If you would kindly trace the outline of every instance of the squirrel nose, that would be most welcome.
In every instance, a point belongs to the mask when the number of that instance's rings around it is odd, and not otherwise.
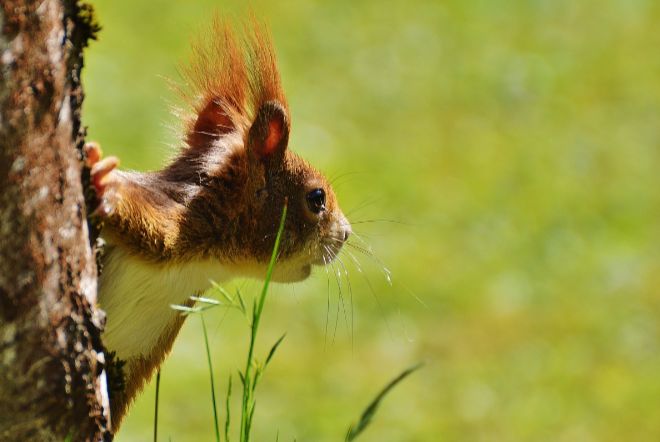
[[[350,224],[348,220],[344,217],[342,217],[343,237],[343,242],[346,242],[352,232],[352,229]]]

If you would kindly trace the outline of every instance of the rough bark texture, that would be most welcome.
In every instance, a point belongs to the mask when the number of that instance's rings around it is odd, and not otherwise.
[[[96,292],[96,267],[88,230],[81,178],[81,149],[84,135],[80,125],[80,108],[83,96],[79,80],[83,48],[95,30],[89,9],[74,0],[1,0],[0,12],[0,440],[5,441],[96,440],[110,439],[105,402],[104,357],[100,340],[101,314],[94,309]]]

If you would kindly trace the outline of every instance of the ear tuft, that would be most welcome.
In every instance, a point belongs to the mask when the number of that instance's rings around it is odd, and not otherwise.
[[[265,159],[284,152],[287,146],[289,133],[289,120],[285,109],[278,101],[268,101],[260,107],[253,124],[249,132],[248,147],[259,159]]]

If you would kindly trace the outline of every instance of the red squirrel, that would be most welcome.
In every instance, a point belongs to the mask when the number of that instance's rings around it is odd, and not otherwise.
[[[291,122],[269,33],[253,20],[240,35],[217,19],[205,43],[193,46],[193,60],[183,73],[192,90],[187,95],[192,110],[184,122],[183,147],[165,169],[153,172],[119,171],[116,157],[102,158],[100,149],[92,142],[86,146],[87,160],[99,202],[96,212],[103,220],[101,235],[107,243],[102,259],[103,269],[99,279],[99,303],[108,319],[102,337],[105,347],[124,362],[125,388],[111,397],[111,419],[117,429],[130,404],[169,352],[185,318],[170,308],[171,304],[190,304],[189,296],[208,289],[210,279],[222,282],[234,277],[264,278],[284,203],[288,200],[288,212],[273,281],[292,282],[307,279],[313,266],[322,266],[333,260],[351,233],[351,228],[327,179],[309,164],[287,148]]]

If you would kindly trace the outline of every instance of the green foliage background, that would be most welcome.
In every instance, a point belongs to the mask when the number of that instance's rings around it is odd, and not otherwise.
[[[288,333],[257,392],[256,440],[330,441],[339,440],[374,394],[402,369],[422,359],[428,364],[391,394],[362,441],[513,440],[610,441],[660,439],[660,123],[660,3],[640,0],[596,1],[302,1],[274,2],[253,0],[252,7],[272,28],[293,118],[292,147],[332,177],[343,174],[335,188],[352,221],[393,220],[354,224],[394,275],[390,287],[378,263],[361,254],[362,274],[349,264],[353,303],[342,280],[346,314],[340,305],[335,277],[320,270],[305,284],[276,287],[266,306],[259,352],[263,355],[280,334]],[[239,1],[114,1],[94,1],[104,31],[87,52],[84,80],[87,94],[84,115],[90,138],[100,141],[106,154],[120,155],[125,168],[149,169],[161,166],[177,143],[167,102],[175,98],[161,77],[177,79],[176,66],[187,58],[190,38],[206,26],[213,10],[245,17],[246,7]],[[190,319],[163,370],[160,434],[176,442],[213,439],[210,397],[199,317]],[[208,319],[217,375],[223,382],[238,369],[247,348],[248,328],[240,314],[219,312]],[[153,384],[137,402],[117,441],[149,440],[152,434]],[[238,280],[244,295],[256,295],[260,284]]]

